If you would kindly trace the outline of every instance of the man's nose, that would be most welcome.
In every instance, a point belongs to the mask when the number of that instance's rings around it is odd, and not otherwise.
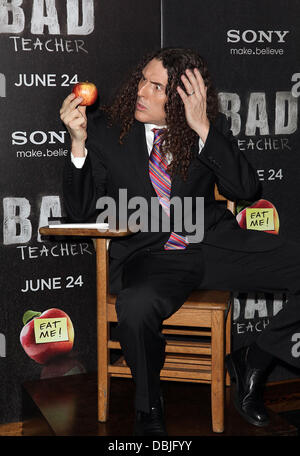
[[[147,86],[147,81],[141,81],[138,88],[138,96],[143,96],[145,97],[147,93],[147,89],[148,85]]]

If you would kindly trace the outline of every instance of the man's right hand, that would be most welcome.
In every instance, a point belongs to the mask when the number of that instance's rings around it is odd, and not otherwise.
[[[63,102],[62,106],[60,110],[60,117],[62,121],[65,125],[70,135],[71,139],[72,149],[72,153],[74,157],[85,157],[85,143],[87,136],[87,125],[86,106],[79,106],[83,98],[77,97],[72,92]]]

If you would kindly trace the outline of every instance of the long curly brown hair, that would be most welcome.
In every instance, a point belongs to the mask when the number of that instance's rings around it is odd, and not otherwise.
[[[168,74],[168,83],[166,89],[167,100],[165,104],[166,122],[167,127],[164,132],[162,153],[166,153],[170,152],[172,155],[172,161],[168,168],[168,172],[172,176],[179,174],[186,180],[188,166],[193,156],[194,147],[198,141],[199,137],[187,124],[185,114],[184,105],[176,89],[178,85],[185,90],[180,78],[186,69],[198,68],[202,76],[207,89],[207,116],[210,121],[214,121],[218,113],[218,101],[216,92],[214,88],[204,59],[191,49],[173,48],[163,48],[158,51],[148,54],[136,68],[121,89],[111,105],[100,108],[108,114],[111,123],[118,123],[121,129],[119,139],[121,143],[129,131],[135,119],[134,115],[137,98],[138,85],[142,75],[142,71],[147,64],[153,59],[159,60],[167,70]]]

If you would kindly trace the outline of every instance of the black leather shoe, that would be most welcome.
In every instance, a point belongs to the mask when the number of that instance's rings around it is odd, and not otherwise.
[[[137,411],[136,413],[134,429],[134,436],[167,436],[164,420],[164,413],[163,400],[162,396],[152,405],[150,413],[146,413],[142,411]]]
[[[269,417],[263,401],[263,391],[266,378],[266,370],[255,368],[251,368],[248,362],[248,356],[250,347],[244,347],[237,350],[231,354],[226,356],[225,361],[227,369],[232,381],[236,383],[234,402],[236,408],[241,415],[250,423],[257,426],[265,426],[269,424]]]

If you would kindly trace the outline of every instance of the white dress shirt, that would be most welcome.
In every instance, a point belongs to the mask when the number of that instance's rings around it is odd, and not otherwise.
[[[145,130],[146,142],[149,155],[149,157],[153,146],[154,136],[154,132],[151,130],[155,128],[157,129],[166,128],[163,126],[159,126],[152,124],[144,124]],[[74,157],[71,153],[71,160],[76,168],[82,168],[82,165],[83,166],[88,152],[86,148],[85,149],[85,157]],[[199,136],[199,155],[204,145],[204,144],[201,138]],[[170,153],[167,156],[168,163],[170,163],[172,159],[172,157]]]

